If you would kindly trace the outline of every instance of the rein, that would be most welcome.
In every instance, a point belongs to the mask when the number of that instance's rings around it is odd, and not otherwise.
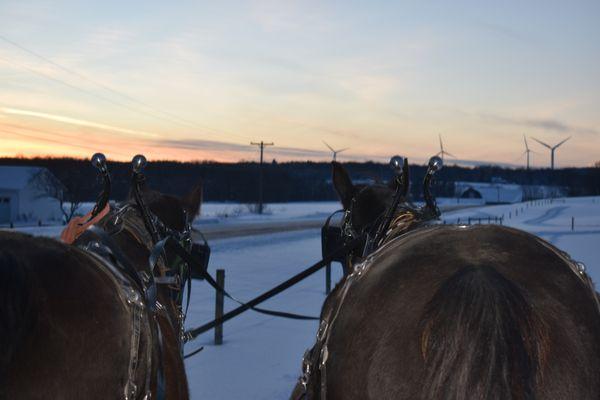
[[[316,317],[307,317],[294,314],[278,312],[256,308],[257,305],[282,292],[318,271],[330,263],[336,258],[353,250],[359,247],[364,238],[360,236],[343,245],[333,252],[328,256],[275,287],[251,300],[245,303],[241,303],[239,307],[227,313],[221,317],[196,328],[187,331],[186,336],[188,341],[193,340],[203,333],[214,328],[215,326],[220,325],[249,309],[265,313],[269,315],[280,316],[297,319],[321,319]],[[222,293],[226,293],[221,287]]]

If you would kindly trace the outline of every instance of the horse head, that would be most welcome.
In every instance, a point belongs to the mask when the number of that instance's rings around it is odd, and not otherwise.
[[[183,330],[184,316],[183,298],[184,286],[190,279],[191,267],[182,258],[180,249],[190,253],[193,245],[191,223],[199,213],[202,200],[202,187],[199,183],[185,196],[179,197],[152,190],[148,187],[144,173],[147,162],[144,156],[138,155],[132,159],[132,178],[131,189],[127,200],[115,208],[96,225],[101,229],[92,230],[80,239],[86,241],[100,237],[101,241],[114,244],[111,249],[120,264],[126,264],[146,298],[147,307],[158,310],[176,330],[178,341],[183,342]],[[104,156],[96,154],[92,159],[92,164],[99,170],[104,181],[104,188],[91,215],[95,214],[106,204],[110,189],[110,178]]]
[[[390,161],[390,166],[394,173],[394,178],[387,184],[378,183],[367,185],[354,185],[346,169],[339,163],[333,161],[332,168],[333,184],[342,204],[345,214],[342,231],[343,235],[348,238],[365,237],[365,243],[362,254],[355,254],[352,256],[365,256],[380,246],[388,240],[415,227],[439,217],[440,213],[430,189],[434,174],[441,169],[443,164],[441,159],[435,155],[429,160],[428,167],[423,184],[424,205],[420,207],[413,204],[408,197],[410,182],[408,160],[399,156],[394,156]]]

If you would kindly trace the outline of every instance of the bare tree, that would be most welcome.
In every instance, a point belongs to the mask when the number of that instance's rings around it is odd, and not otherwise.
[[[39,190],[38,198],[48,197],[57,200],[59,203],[61,211],[64,217],[65,223],[68,223],[73,217],[81,205],[81,199],[77,198],[61,181],[48,171],[43,169],[32,177],[31,182],[36,189]]]

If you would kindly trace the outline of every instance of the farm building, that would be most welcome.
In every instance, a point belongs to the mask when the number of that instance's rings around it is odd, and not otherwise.
[[[19,166],[0,166],[0,223],[4,224],[12,222],[17,222],[58,221],[62,219],[62,214],[58,200],[49,197],[39,182],[44,181],[60,182],[46,168]]]
[[[482,203],[489,204],[517,203],[523,201],[523,189],[521,185],[496,182],[489,183],[477,182],[459,182],[455,182],[455,197],[462,199],[482,199]]]

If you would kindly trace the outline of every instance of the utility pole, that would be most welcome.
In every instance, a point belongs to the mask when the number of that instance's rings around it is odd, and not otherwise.
[[[262,141],[260,142],[251,142],[251,145],[259,146],[260,150],[260,155],[259,178],[259,194],[258,211],[259,215],[263,213],[263,160],[264,148],[268,146],[273,146],[275,143],[266,143]]]

